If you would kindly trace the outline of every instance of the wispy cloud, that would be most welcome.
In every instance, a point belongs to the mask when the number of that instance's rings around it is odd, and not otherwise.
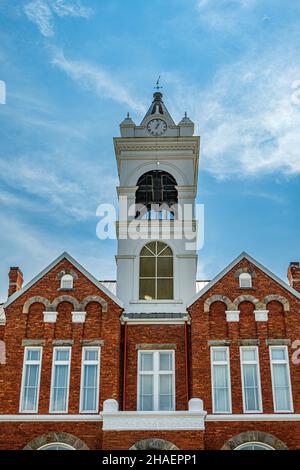
[[[300,80],[300,61],[296,61],[297,55],[286,48],[262,54],[258,59],[249,55],[239,62],[221,68],[212,83],[203,91],[194,87],[186,88],[179,79],[164,77],[175,84],[174,102],[177,109],[187,108],[191,116],[196,122],[197,130],[202,136],[202,168],[212,173],[219,178],[241,176],[255,176],[275,173],[290,175],[300,174]]]
[[[71,79],[82,87],[91,91],[101,98],[108,98],[123,104],[125,104],[131,109],[139,113],[143,113],[145,111],[145,107],[142,103],[131,96],[128,90],[117,82],[114,77],[98,65],[96,65],[83,61],[67,59],[62,51],[56,51],[52,59],[52,64],[64,71]]]
[[[31,22],[35,23],[43,36],[50,37],[55,34],[55,16],[62,17],[74,17],[89,18],[92,14],[92,9],[84,6],[78,1],[52,0],[34,0],[24,5],[24,11],[27,17]]]
[[[215,29],[230,30],[234,26],[238,24],[240,17],[246,13],[246,11],[251,9],[257,2],[257,0],[196,0],[196,8],[199,13],[200,19],[206,22],[211,27]]]

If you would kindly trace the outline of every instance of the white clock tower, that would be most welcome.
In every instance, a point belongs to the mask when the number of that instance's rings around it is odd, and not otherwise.
[[[196,222],[194,218],[194,207],[197,188],[197,182],[200,138],[194,135],[194,123],[186,116],[176,125],[163,102],[161,91],[155,91],[151,106],[139,126],[128,116],[120,125],[121,136],[114,139],[120,185],[118,191],[120,214],[117,223],[118,249],[116,258],[117,264],[117,296],[124,302],[125,308],[124,314],[136,317],[140,315],[144,318],[148,315],[174,318],[186,315],[186,304],[195,293],[196,285],[197,254],[195,244]]]

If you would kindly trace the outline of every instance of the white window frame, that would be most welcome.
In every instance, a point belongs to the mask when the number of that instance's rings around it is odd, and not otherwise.
[[[242,288],[252,288],[252,278],[251,274],[246,272],[247,273],[241,273],[239,276],[239,287]],[[249,283],[250,284],[246,286],[242,285],[243,281],[247,279]]]
[[[81,373],[80,392],[80,413],[98,413],[99,409],[99,402],[100,380],[100,374],[101,352],[101,347],[95,346],[82,347]],[[89,365],[97,365],[98,369],[97,380],[96,407],[96,410],[83,410],[83,396],[84,374],[84,367],[86,364]],[[88,350],[93,350],[98,352],[98,360],[92,360],[94,361],[84,359],[85,353]]]
[[[260,413],[264,412],[263,411],[262,398],[261,383],[260,364],[259,359],[259,350],[257,346],[240,346],[240,358],[241,376],[242,388],[243,408],[243,412],[247,414]],[[246,402],[245,389],[243,369],[243,364],[257,364],[257,372],[258,394],[258,404],[259,406],[257,410],[246,410]],[[251,350],[251,349],[256,351],[256,360],[246,361],[242,359],[242,351],[245,350]]]
[[[285,345],[277,345],[275,346],[269,346],[270,367],[271,369],[272,390],[273,402],[274,412],[281,413],[294,413],[293,398],[291,380],[290,369],[289,358],[288,347]],[[291,409],[289,410],[281,410],[276,408],[275,390],[274,383],[274,379],[273,364],[286,364],[287,368],[288,380],[289,390]],[[282,360],[274,360],[273,361],[271,352],[276,349],[284,349],[285,351],[285,355],[286,359]]]
[[[28,346],[24,348],[23,366],[20,395],[20,399],[19,412],[22,413],[38,413],[39,404],[40,386],[41,377],[42,359],[43,348],[41,347],[34,347]],[[25,384],[26,370],[26,366],[29,365],[39,365],[38,381],[37,385],[37,389],[36,408],[33,410],[29,410],[23,409],[24,388]],[[37,361],[33,361],[31,360],[29,361],[26,359],[28,350],[39,350],[40,352],[40,359]]]
[[[230,351],[228,346],[213,346],[210,348],[211,368],[211,380],[212,402],[212,412],[222,414],[232,414],[232,399],[231,382],[230,359]],[[228,390],[228,394],[229,410],[223,411],[217,410],[215,405],[214,390],[214,366],[218,365],[227,366],[227,376]],[[213,352],[216,350],[222,350],[226,351],[226,361],[213,361]]]
[[[172,387],[173,395],[172,393],[173,407],[171,411],[176,411],[176,392],[175,388],[176,384],[175,379],[175,350],[138,350],[138,374],[137,381],[137,408],[139,412],[145,412],[141,410],[140,395],[140,375],[149,375],[153,376],[153,408],[152,412],[160,412],[159,407],[159,379],[160,375],[172,375]],[[159,366],[159,361],[160,353],[171,353],[172,361],[172,370],[168,371],[160,371]],[[143,353],[153,353],[153,371],[141,371],[141,357]]]
[[[60,288],[63,289],[73,289],[74,281],[74,279],[72,275],[70,274],[65,274],[61,277],[60,282]],[[66,286],[63,285],[64,279],[66,276],[69,283],[70,281],[70,285]]]
[[[49,413],[54,413],[64,414],[68,413],[69,405],[70,378],[71,364],[72,348],[69,346],[57,346],[53,348],[52,359],[51,385],[50,388],[50,398]],[[66,409],[64,410],[53,410],[54,388],[53,389],[54,384],[55,374],[55,366],[58,365],[68,365],[68,373],[67,388],[66,405]],[[67,361],[59,361],[55,360],[55,354],[56,350],[68,350],[69,352],[69,360]]]

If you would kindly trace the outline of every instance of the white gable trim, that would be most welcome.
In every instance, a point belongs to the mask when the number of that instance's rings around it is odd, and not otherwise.
[[[299,299],[300,299],[300,293],[296,290],[291,287],[286,283],[261,264],[245,252],[243,252],[236,258],[224,269],[213,279],[198,293],[194,296],[188,304],[188,308],[193,304],[207,292],[212,287],[222,278],[236,265],[244,258],[254,265],[277,283],[286,290]]]
[[[6,308],[19,297],[23,294],[55,267],[58,263],[64,259],[68,260],[72,264],[87,278],[102,291],[111,299],[118,305],[123,309],[123,303],[108,289],[81,265],[70,255],[66,252],[64,252],[43,270],[21,289],[16,292],[10,296],[6,302],[3,307]]]

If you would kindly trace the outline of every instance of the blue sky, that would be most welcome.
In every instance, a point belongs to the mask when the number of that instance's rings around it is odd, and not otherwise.
[[[99,241],[96,236],[96,208],[100,202],[116,201],[117,177],[112,138],[119,133],[118,126],[128,110],[137,123],[150,103],[156,77],[161,74],[165,103],[177,123],[186,111],[196,124],[197,133],[202,135],[198,201],[205,204],[205,244],[199,255],[198,278],[211,278],[244,249],[285,280],[288,262],[300,259],[300,190],[300,3],[294,0],[109,0],[0,0],[0,79],[5,81],[7,88],[6,105],[0,105],[1,140],[0,151],[0,196],[1,218],[0,243],[0,298],[6,298],[8,266],[21,266],[26,282],[66,249],[99,279],[115,278],[115,241]]]

